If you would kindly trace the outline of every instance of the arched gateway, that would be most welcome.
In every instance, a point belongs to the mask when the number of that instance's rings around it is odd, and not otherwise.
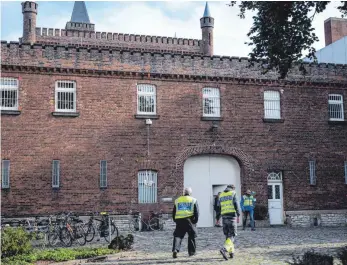
[[[213,146],[200,146],[187,148],[176,160],[177,171],[182,173],[183,177],[183,185],[192,187],[193,191],[193,196],[198,199],[200,212],[198,227],[210,227],[214,225],[214,216],[213,205],[214,197],[219,191],[223,191],[228,184],[234,184],[239,198],[241,193],[241,185],[246,183],[254,169],[252,159],[242,151],[236,148],[226,148],[222,146]]]

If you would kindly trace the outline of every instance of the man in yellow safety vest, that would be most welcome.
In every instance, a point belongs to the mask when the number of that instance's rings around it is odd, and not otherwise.
[[[221,208],[221,212],[223,223],[223,232],[226,238],[224,245],[220,252],[225,260],[228,260],[228,253],[230,258],[234,257],[235,250],[234,245],[234,240],[236,236],[237,228],[236,220],[240,215],[240,209],[238,201],[235,190],[234,191],[233,185],[228,185],[226,189],[220,194],[219,201]]]
[[[243,214],[243,230],[245,230],[246,226],[247,218],[248,214],[250,216],[251,230],[254,231],[255,231],[254,218],[254,209],[256,200],[253,196],[251,190],[247,190],[245,195],[242,196],[241,203],[241,207]]]
[[[173,258],[177,258],[177,254],[180,250],[181,244],[184,237],[187,232],[188,234],[188,253],[190,257],[196,254],[196,249],[195,238],[197,237],[196,224],[198,221],[199,215],[198,204],[196,199],[192,197],[192,188],[184,188],[183,195],[176,199],[175,202],[172,215],[173,216],[173,220],[176,224],[176,228],[173,234],[174,236],[172,252],[173,252]]]

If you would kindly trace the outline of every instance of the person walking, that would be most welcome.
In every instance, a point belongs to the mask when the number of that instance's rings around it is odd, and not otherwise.
[[[251,190],[247,189],[246,194],[242,196],[241,203],[241,207],[243,214],[243,230],[245,230],[247,221],[248,214],[250,216],[251,230],[254,231],[255,231],[254,217],[254,209],[256,200],[253,196]]]
[[[188,234],[188,253],[190,257],[196,254],[196,246],[195,239],[197,236],[196,225],[198,221],[199,216],[199,212],[197,200],[192,196],[192,188],[184,188],[183,195],[176,199],[175,202],[172,214],[173,220],[176,224],[176,228],[173,234],[174,235],[172,252],[173,252],[173,258],[177,258],[177,254],[180,250],[181,244],[184,237],[187,232]]]
[[[220,194],[219,199],[223,224],[223,232],[226,238],[223,248],[220,249],[220,252],[225,260],[228,260],[228,253],[230,258],[234,258],[235,252],[234,241],[237,234],[237,227],[236,220],[240,215],[240,209],[236,193],[234,190],[232,185],[228,185],[226,189]]]
[[[219,202],[219,197],[221,193],[222,192],[218,192],[217,196],[215,197],[214,204],[214,210],[216,214],[216,221],[215,226],[217,227],[221,227],[220,223],[221,211],[221,210]]]

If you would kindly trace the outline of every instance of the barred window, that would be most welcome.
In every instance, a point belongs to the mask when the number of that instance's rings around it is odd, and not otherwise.
[[[10,188],[10,160],[2,160],[2,171],[1,186],[4,190],[6,188]]]
[[[344,162],[344,166],[345,180],[345,184],[347,184],[347,161]]]
[[[15,78],[3,77],[0,79],[1,81],[0,85],[1,84],[0,88],[1,92],[1,100],[0,98],[1,104],[1,109],[4,110],[18,110],[18,90],[19,84],[18,79]]]
[[[52,187],[55,188],[59,188],[60,186],[60,161],[58,160],[53,160],[52,167]]]
[[[343,97],[342,95],[334,94],[329,94],[329,98],[328,102],[329,108],[329,120],[334,121],[343,121],[344,119],[343,101]]]
[[[137,113],[140,114],[156,114],[156,88],[154,85],[144,84],[141,84],[137,85]]]
[[[281,118],[280,101],[280,93],[277,91],[264,91],[264,118],[273,119],[279,119]]]
[[[100,163],[100,188],[106,188],[107,186],[107,161],[105,160],[101,160]]]
[[[55,110],[58,112],[76,112],[76,82],[72,81],[58,81],[56,82],[55,93]]]
[[[139,203],[156,203],[157,201],[157,173],[156,171],[148,170],[143,170],[138,172],[138,199]]]
[[[316,185],[316,165],[314,160],[310,160],[312,161],[309,161],[309,165],[310,177],[310,185]]]
[[[203,116],[206,117],[220,117],[220,92],[218,88],[203,88]]]

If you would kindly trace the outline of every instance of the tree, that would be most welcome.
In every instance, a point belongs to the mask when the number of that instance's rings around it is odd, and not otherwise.
[[[247,11],[256,11],[257,13],[253,18],[253,24],[247,35],[251,41],[246,44],[253,47],[253,51],[249,54],[251,66],[258,62],[264,73],[274,69],[279,74],[279,78],[282,79],[286,77],[290,68],[296,63],[299,63],[301,71],[306,72],[301,60],[304,50],[308,51],[307,57],[316,61],[315,53],[316,51],[311,45],[319,39],[315,34],[312,25],[312,21],[315,15],[324,11],[330,2],[316,1],[242,1],[239,5],[240,12],[239,17],[244,18]],[[343,1],[338,8],[343,15],[347,15],[347,2]],[[236,1],[232,1],[229,5],[232,6],[236,5]]]

